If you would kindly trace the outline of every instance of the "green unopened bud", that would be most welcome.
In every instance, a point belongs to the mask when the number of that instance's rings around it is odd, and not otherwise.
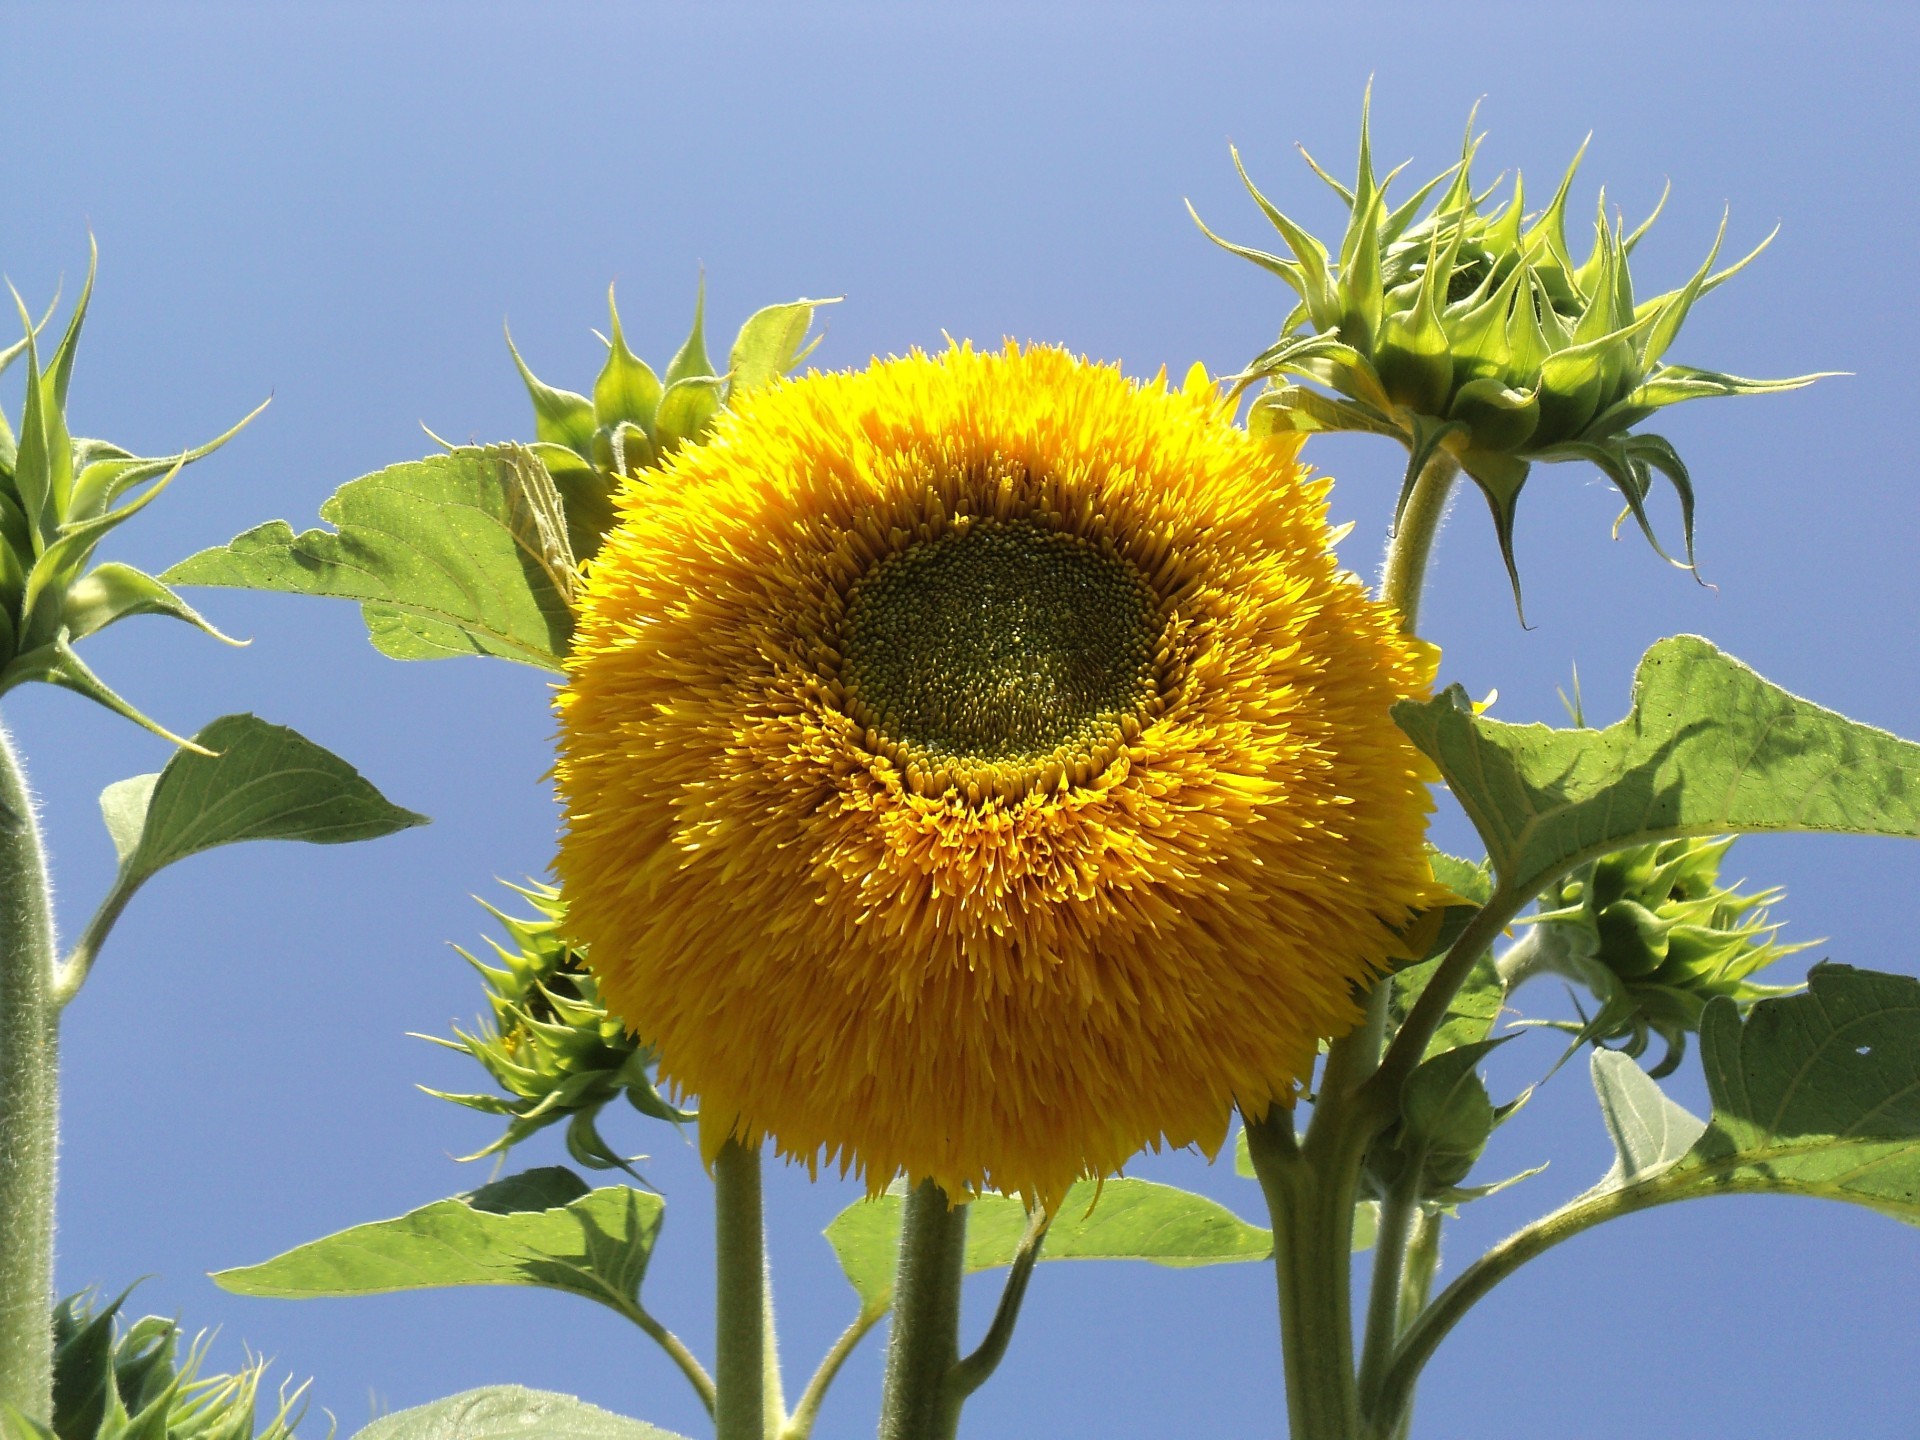
[[[53,308],[35,324],[15,291],[14,298],[26,334],[0,353],[0,374],[24,357],[26,369],[22,412],[18,432],[0,412],[0,694],[29,681],[48,682],[75,691],[183,747],[198,748],[149,719],[101,681],[73,650],[75,642],[129,616],[155,613],[184,621],[219,639],[233,644],[160,580],[119,562],[92,565],[94,551],[107,534],[157,498],[185,465],[216,450],[259,413],[258,408],[223,435],[197,448],[170,457],[142,458],[104,441],[72,437],[65,411],[76,349],[91,297],[98,249],[90,257],[87,279],[62,337],[43,368],[37,339]]]
[[[12,1440],[238,1440],[292,1440],[304,1413],[305,1385],[279,1390],[274,1415],[258,1430],[257,1413],[267,1363],[259,1360],[233,1375],[200,1375],[210,1340],[203,1331],[180,1353],[183,1330],[172,1320],[149,1315],[123,1328],[118,1317],[126,1295],[99,1309],[92,1292],[70,1297],[53,1308],[55,1349],[52,1426],[30,1421],[0,1404],[0,1433]]]
[[[487,941],[499,963],[491,966],[455,947],[486,980],[491,1014],[472,1033],[454,1026],[454,1039],[423,1037],[477,1059],[505,1095],[426,1092],[463,1106],[508,1118],[503,1135],[467,1160],[502,1153],[551,1124],[567,1122],[566,1145],[574,1160],[591,1168],[636,1171],[602,1138],[596,1122],[605,1105],[623,1097],[640,1113],[680,1124],[694,1116],[671,1105],[657,1092],[651,1074],[653,1053],[629,1037],[622,1022],[608,1013],[581,951],[559,937],[566,907],[557,890],[546,885],[508,886],[534,906],[532,918],[514,917],[481,902],[506,931],[509,944]]]
[[[1661,208],[1631,231],[1607,213],[1603,190],[1588,256],[1576,263],[1565,234],[1569,193],[1581,157],[1577,153],[1545,209],[1529,214],[1519,175],[1508,199],[1483,212],[1494,190],[1475,194],[1469,172],[1480,141],[1469,123],[1460,161],[1394,205],[1386,197],[1397,170],[1381,180],[1374,175],[1367,111],[1363,107],[1358,176],[1350,188],[1307,160],[1349,207],[1349,223],[1336,256],[1259,192],[1234,152],[1241,179],[1291,252],[1290,258],[1227,242],[1200,223],[1208,238],[1284,280],[1300,297],[1277,342],[1253,359],[1233,393],[1266,380],[1247,418],[1254,433],[1340,430],[1392,435],[1410,451],[1395,520],[1429,462],[1445,454],[1475,481],[1488,500],[1518,604],[1520,586],[1512,548],[1515,506],[1534,462],[1593,462],[1615,483],[1650,543],[1665,556],[1645,510],[1655,474],[1666,477],[1680,502],[1687,568],[1693,565],[1693,487],[1687,468],[1667,440],[1632,428],[1664,407],[1689,399],[1791,390],[1820,376],[1760,381],[1669,363],[1665,357],[1695,301],[1750,263],[1768,241],[1732,265],[1715,271],[1725,224],[1699,269],[1679,288],[1638,300],[1628,260]]]
[[[676,449],[704,438],[722,410],[737,397],[792,372],[809,357],[821,337],[808,338],[816,309],[834,300],[802,300],[762,308],[743,325],[729,353],[726,372],[717,372],[705,346],[704,281],[700,284],[691,332],[660,376],[628,348],[610,286],[608,356],[589,396],[548,386],[531,372],[508,337],[509,349],[534,406],[536,441],[532,447],[552,474],[566,510],[573,554],[582,561],[593,555],[614,520],[613,495],[623,481],[655,467]]]
[[[1799,987],[1757,984],[1751,977],[1784,956],[1808,947],[1778,942],[1779,924],[1768,920],[1768,909],[1784,896],[1779,888],[1747,894],[1719,883],[1719,867],[1734,837],[1673,839],[1619,851],[1583,867],[1557,887],[1551,906],[1533,918],[1534,930],[1508,967],[1510,985],[1540,971],[1553,970],[1585,985],[1601,1004],[1598,1015],[1577,1030],[1600,1043],[1613,1043],[1637,1058],[1655,1033],[1665,1040],[1669,1052],[1653,1073],[1662,1076],[1676,1067],[1708,1001],[1722,996],[1742,1005]]]

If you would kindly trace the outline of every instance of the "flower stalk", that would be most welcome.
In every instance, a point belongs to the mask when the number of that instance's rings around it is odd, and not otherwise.
[[[965,1254],[967,1206],[953,1203],[936,1182],[924,1180],[909,1193],[903,1208],[903,1223],[879,1432],[880,1440],[953,1440],[964,1396],[950,1381],[958,1363],[961,1284]]]
[[[1360,1385],[1355,1366],[1352,1309],[1352,1235],[1366,1148],[1391,1120],[1397,1095],[1370,1084],[1381,1062],[1390,981],[1373,987],[1362,1024],[1331,1043],[1305,1138],[1294,1138],[1291,1116],[1280,1110],[1247,1127],[1249,1153],[1272,1217],[1290,1429],[1296,1440],[1346,1440],[1361,1433]],[[1381,600],[1398,613],[1404,633],[1415,634],[1429,559],[1460,468],[1448,451],[1436,450],[1416,478],[1389,545],[1381,582]],[[1374,1265],[1387,1268],[1376,1286],[1366,1327],[1376,1366],[1385,1365],[1385,1346],[1399,1330],[1404,1259],[1419,1217],[1419,1205],[1389,1207],[1383,1216]]]
[[[52,1257],[57,1150],[57,1006],[53,994],[55,944],[47,872],[30,792],[5,730],[0,727],[0,1398],[33,1420],[47,1421],[52,1407]]]
[[[767,1424],[767,1299],[760,1157],[758,1150],[728,1139],[714,1159],[717,1295],[717,1328],[715,1358],[715,1440],[766,1440],[780,1428]]]

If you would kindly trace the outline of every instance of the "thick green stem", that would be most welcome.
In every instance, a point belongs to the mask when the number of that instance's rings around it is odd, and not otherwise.
[[[959,1320],[967,1218],[966,1205],[953,1205],[939,1185],[927,1179],[915,1187],[905,1202],[879,1433],[880,1440],[951,1440],[957,1431],[963,1395],[949,1383],[959,1359]]]
[[[57,1008],[53,996],[55,944],[48,878],[30,794],[4,729],[0,727],[0,1397],[34,1421],[51,1419],[53,1241],[57,1148]]]
[[[1359,1132],[1351,1127],[1324,1127],[1303,1146],[1295,1144],[1290,1115],[1276,1108],[1264,1120],[1246,1125],[1250,1156],[1272,1219],[1290,1436],[1295,1440],[1352,1440],[1358,1428],[1351,1307],[1351,1237],[1360,1162],[1343,1150]],[[1329,1140],[1341,1153],[1325,1148]]]
[[[1441,449],[1427,462],[1407,502],[1389,546],[1380,588],[1380,598],[1400,613],[1403,631],[1416,634],[1421,600],[1429,559],[1460,467],[1450,454]]]
[[[767,1299],[759,1151],[729,1139],[714,1159],[717,1293],[717,1329],[714,1379],[716,1440],[766,1440],[778,1431],[769,1427],[766,1411]]]
[[[1359,1432],[1359,1404],[1353,1353],[1351,1241],[1362,1167],[1368,1147],[1397,1112],[1398,1092],[1369,1084],[1379,1066],[1386,1025],[1390,982],[1383,981],[1368,995],[1363,1023],[1331,1043],[1304,1140],[1295,1145],[1290,1118],[1280,1111],[1248,1129],[1250,1151],[1272,1214],[1291,1433],[1295,1440],[1346,1440]],[[1451,456],[1441,451],[1424,467],[1398,523],[1383,570],[1380,599],[1398,612],[1404,632],[1414,634],[1429,557],[1459,468]],[[1395,1325],[1399,1256],[1390,1258],[1395,1277],[1384,1317],[1369,1325]]]

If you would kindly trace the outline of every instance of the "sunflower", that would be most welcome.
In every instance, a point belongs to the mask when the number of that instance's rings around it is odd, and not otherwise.
[[[1329,482],[1304,478],[1292,440],[1258,441],[1233,425],[1207,384],[1139,383],[1053,348],[1009,348],[877,361],[861,374],[815,374],[756,394],[620,501],[619,521],[589,569],[560,717],[558,777],[567,817],[556,868],[608,1002],[658,1054],[663,1077],[699,1097],[704,1147],[771,1135],[784,1154],[859,1172],[876,1189],[900,1174],[963,1195],[992,1187],[1051,1206],[1076,1177],[1109,1173],[1147,1144],[1218,1148],[1235,1104],[1254,1116],[1291,1101],[1321,1042],[1357,1021],[1356,991],[1398,956],[1396,931],[1434,892],[1423,849],[1429,771],[1389,718],[1389,705],[1430,685],[1435,655],[1337,566],[1325,514]]]

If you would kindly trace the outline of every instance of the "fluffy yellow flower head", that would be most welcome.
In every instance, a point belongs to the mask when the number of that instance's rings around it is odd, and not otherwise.
[[[1053,348],[957,349],[779,384],[748,399],[647,485],[633,484],[588,577],[561,718],[559,782],[568,813],[557,869],[607,1002],[657,1051],[663,1076],[700,1098],[704,1145],[771,1134],[785,1154],[859,1170],[876,1189],[898,1173],[961,1193],[996,1187],[1051,1205],[1077,1176],[1109,1173],[1146,1144],[1220,1146],[1235,1104],[1256,1115],[1290,1101],[1320,1042],[1358,1019],[1355,991],[1397,955],[1395,930],[1434,892],[1423,850],[1428,772],[1388,709],[1430,685],[1434,656],[1337,566],[1324,513],[1329,482],[1304,480],[1288,443],[1253,440],[1221,414],[1209,386],[1142,385]]]

